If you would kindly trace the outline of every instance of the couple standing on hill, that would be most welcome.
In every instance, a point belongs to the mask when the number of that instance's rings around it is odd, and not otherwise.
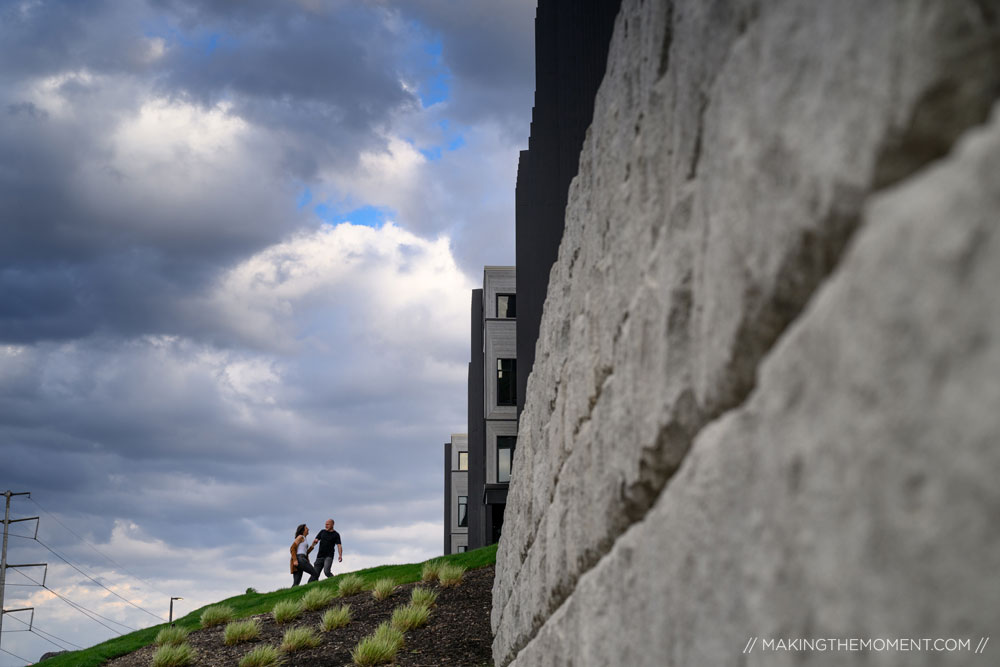
[[[307,583],[319,580],[321,568],[328,578],[332,576],[331,567],[334,557],[335,546],[338,553],[338,562],[342,562],[343,555],[340,534],[334,530],[334,519],[328,519],[325,523],[325,529],[319,532],[310,546],[307,542],[309,527],[305,524],[300,524],[296,530],[295,538],[290,548],[291,555],[290,570],[293,576],[293,587],[300,584],[303,572],[309,573],[310,577]],[[311,565],[308,556],[318,542],[320,546],[315,563]]]

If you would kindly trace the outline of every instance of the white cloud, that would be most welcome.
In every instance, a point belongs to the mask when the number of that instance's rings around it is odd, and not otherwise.
[[[221,102],[207,109],[186,103],[159,98],[146,101],[135,115],[120,126],[112,139],[112,147],[115,152],[115,165],[125,170],[146,169],[181,172],[177,164],[189,164],[192,160],[202,161],[208,166],[219,166],[218,161],[228,162],[227,155],[237,148],[248,127],[242,119],[229,113],[230,105]]]
[[[264,250],[225,273],[211,298],[212,309],[222,314],[223,320],[242,336],[261,345],[276,345],[289,350],[307,343],[332,352],[326,342],[349,329],[359,338],[411,349],[433,343],[428,351],[432,356],[435,347],[459,345],[467,339],[468,297],[473,281],[458,268],[446,236],[430,242],[389,222],[379,229],[345,223],[334,226],[326,225]],[[320,322],[319,312],[339,309],[341,316]]]
[[[143,56],[142,60],[149,64],[162,58],[165,54],[167,50],[166,45],[166,41],[160,37],[154,37],[152,38],[148,38],[145,42],[147,50]]]

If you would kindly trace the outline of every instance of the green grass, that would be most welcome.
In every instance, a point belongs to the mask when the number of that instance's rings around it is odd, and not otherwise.
[[[396,608],[393,613],[390,622],[393,627],[400,631],[405,632],[421,627],[428,622],[430,614],[429,608],[425,606],[411,604]]]
[[[355,573],[350,573],[342,576],[338,584],[338,592],[340,596],[350,596],[361,592],[365,588],[366,582],[365,578]]]
[[[453,587],[458,585],[461,581],[466,569],[465,567],[458,565],[446,564],[441,567],[438,574],[439,582],[442,587]]]
[[[297,627],[288,629],[285,633],[280,648],[284,653],[290,653],[311,648],[318,646],[321,642],[320,638],[312,627]]]
[[[293,621],[298,618],[304,609],[302,600],[284,600],[275,604],[273,608],[272,613],[276,623],[281,624]]]
[[[319,626],[324,633],[347,625],[352,619],[350,605],[340,605],[330,609],[324,613]]]
[[[260,634],[260,626],[257,618],[245,620],[229,622],[224,631],[224,644],[230,645],[247,642],[259,638]]]
[[[381,577],[392,577],[399,585],[421,580],[423,563],[399,565],[383,565],[313,583],[305,587],[286,588],[267,593],[243,594],[218,602],[232,607],[236,619],[270,612],[278,601],[301,599],[309,588],[329,586],[336,589],[340,581],[351,575],[361,578],[363,586],[369,585]],[[111,639],[84,650],[70,652],[48,659],[45,667],[99,667],[106,661],[152,644],[159,630],[167,625],[164,623]],[[496,559],[496,544],[484,548],[434,559],[464,566],[471,570],[493,564]],[[205,608],[199,608],[174,621],[177,626],[193,630],[200,628],[199,618]]]
[[[403,633],[391,626],[388,622],[381,623],[374,633],[362,639],[351,652],[352,658],[356,665],[365,666],[391,663],[394,659],[396,654],[403,645]]]
[[[321,588],[317,587],[313,587],[302,597],[302,602],[306,610],[315,611],[321,609],[330,605],[334,599],[338,597],[337,591],[329,587]]]
[[[429,607],[435,604],[438,595],[435,591],[421,587],[414,587],[411,592],[411,604]]]
[[[195,657],[195,653],[192,647],[186,643],[179,644],[165,644],[159,647],[153,656],[151,663],[152,667],[185,667],[194,663]]]
[[[269,645],[264,645],[255,648],[242,657],[239,663],[239,667],[272,667],[284,664],[284,658],[280,652],[276,647]]]
[[[438,580],[439,571],[441,567],[446,561],[443,559],[438,558],[425,562],[422,568],[421,581],[427,583],[428,583]]]
[[[389,597],[394,591],[396,587],[396,583],[394,579],[390,578],[382,578],[375,581],[372,588],[372,592],[374,597],[379,600],[383,600]]]
[[[234,611],[232,607],[222,604],[206,607],[200,617],[201,627],[208,628],[227,623],[233,619]]]
[[[185,643],[190,630],[183,627],[170,627],[169,626],[161,629],[157,634],[154,642],[157,646],[168,645],[177,645]]]

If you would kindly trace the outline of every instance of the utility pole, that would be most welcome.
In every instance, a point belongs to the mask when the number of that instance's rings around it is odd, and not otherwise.
[[[39,517],[34,517],[19,519],[10,519],[10,513],[11,497],[16,496],[30,496],[30,492],[23,492],[15,493],[8,490],[1,494],[6,498],[3,526],[2,551],[0,549],[0,638],[2,638],[2,623],[4,614],[14,612],[31,610],[33,619],[33,608],[4,610],[3,605],[5,589],[6,570],[9,568],[42,566],[47,568],[47,564],[8,565],[7,560],[8,530],[9,524],[24,521],[36,520],[35,537],[37,539]],[[45,575],[43,575],[43,587],[45,582]]]
[[[172,620],[173,610],[173,604],[175,600],[183,600],[183,597],[170,597],[170,605],[169,618],[168,622],[171,627],[175,626]]]

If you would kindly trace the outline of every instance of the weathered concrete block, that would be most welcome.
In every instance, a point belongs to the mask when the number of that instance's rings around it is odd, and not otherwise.
[[[984,121],[1000,83],[998,26],[988,3],[947,0],[806,2],[624,0],[612,41],[606,73],[567,208],[565,234],[552,275],[519,437],[494,590],[495,657],[499,665],[510,661],[629,527],[644,519],[705,425],[742,404],[756,385],[758,366],[840,260],[856,229],[866,198],[945,154],[964,130]]]
[[[747,403],[703,428],[682,466],[648,514],[621,536],[517,657],[517,665],[961,665],[991,659],[970,652],[1000,624],[1000,534],[995,525],[1000,512],[1000,380],[1000,106],[990,127],[970,133],[958,153],[872,200],[861,229],[844,261],[762,365],[759,384]],[[752,638],[971,638],[971,650],[953,653],[927,651],[845,652],[763,652],[760,639],[749,654],[742,653]]]

